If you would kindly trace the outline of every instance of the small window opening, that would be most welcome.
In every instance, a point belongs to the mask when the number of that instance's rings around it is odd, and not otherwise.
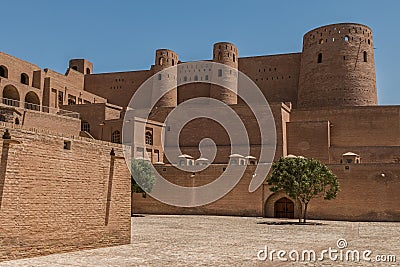
[[[0,66],[0,77],[7,78],[8,78],[8,69],[4,66]]]
[[[368,62],[368,56],[366,51],[364,51],[363,54],[364,62]]]
[[[153,136],[151,132],[149,131],[148,130],[145,134],[145,143],[149,145],[153,145]]]
[[[81,124],[81,131],[90,132],[90,124],[88,122],[84,121],[82,121]]]
[[[71,141],[64,141],[64,149],[67,150],[71,150]]]
[[[322,63],[322,53],[319,53],[318,56],[317,63]]]
[[[20,80],[22,84],[30,85],[29,84],[29,76],[27,74],[23,73],[22,73],[20,78],[22,79]]]
[[[116,130],[117,131],[112,132],[111,138],[111,142],[114,143],[121,143],[121,136],[120,131]]]

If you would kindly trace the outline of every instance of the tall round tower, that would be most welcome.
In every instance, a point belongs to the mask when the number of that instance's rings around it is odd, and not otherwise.
[[[216,68],[213,72],[212,79],[220,84],[224,84],[225,87],[212,84],[210,88],[210,97],[221,101],[229,105],[237,104],[237,86],[238,50],[234,44],[226,42],[220,42],[214,44],[213,49],[213,62],[221,63],[222,64],[227,65],[227,68]],[[228,89],[226,88],[231,88],[234,92]],[[232,68],[237,71],[232,71],[231,67]]]
[[[173,107],[177,106],[177,68],[168,69],[169,67],[176,66],[178,62],[178,55],[174,51],[167,49],[156,49],[155,64],[153,67],[153,73],[157,75],[153,79],[153,98],[170,88],[174,88],[174,89],[164,94],[158,102],[157,101],[156,107]]]
[[[344,23],[325,26],[312,30],[305,34],[303,38],[303,46],[298,93],[298,108],[341,106],[357,106],[376,105],[377,101],[376,80],[374,58],[374,53],[372,32],[370,28],[364,25],[351,23]]]

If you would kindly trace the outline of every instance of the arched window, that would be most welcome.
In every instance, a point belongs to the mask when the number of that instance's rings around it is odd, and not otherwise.
[[[73,66],[72,69],[76,71],[78,70],[78,67],[77,66]]]
[[[120,131],[116,130],[117,131],[112,132],[111,138],[111,142],[114,143],[121,143],[121,140]]]
[[[159,65],[163,65],[163,58],[161,56],[159,59]]]
[[[90,132],[90,124],[86,121],[82,121],[81,124],[81,131]]]
[[[5,116],[0,114],[0,120],[1,122],[5,122],[6,120]]]
[[[148,130],[145,134],[145,143],[149,145],[153,145],[153,136],[151,132],[149,131]]]
[[[18,125],[20,124],[19,118],[16,118],[15,120],[15,124]]]
[[[25,108],[28,109],[40,111],[40,102],[39,98],[37,94],[31,91],[27,93],[25,97]]]
[[[317,63],[322,63],[322,53],[319,53],[318,56]]]
[[[176,65],[175,64],[175,62],[173,58],[172,60],[172,66]]]
[[[162,78],[162,74],[158,74],[158,80],[161,80]]]
[[[205,80],[208,80],[209,79],[208,75],[205,75]]]
[[[198,76],[196,74],[194,77],[194,81],[198,81]]]
[[[4,88],[3,93],[3,104],[5,104],[11,106],[19,106],[20,97],[18,91],[15,87],[11,85],[8,85]]]
[[[222,69],[218,69],[218,77],[222,77]]]
[[[4,66],[0,66],[0,77],[7,78],[8,78],[8,69]]]
[[[91,72],[90,68],[86,68],[86,74],[91,74]]]
[[[368,60],[368,56],[366,50],[365,52],[364,50],[363,55],[364,62],[367,62]]]
[[[234,52],[233,55],[233,62],[235,62],[236,58]]]
[[[26,73],[22,73],[20,79],[21,83],[24,84],[29,85],[29,77]]]

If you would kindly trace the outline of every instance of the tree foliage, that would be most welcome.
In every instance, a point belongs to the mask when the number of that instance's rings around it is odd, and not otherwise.
[[[156,180],[151,162],[146,160],[138,159],[134,159],[132,160],[131,169],[131,176],[132,192],[138,193],[142,193],[144,198],[145,196],[146,198],[146,193],[150,193],[152,189],[155,184]]]
[[[276,192],[282,190],[289,196],[294,199],[299,200],[301,204],[299,219],[300,223],[303,216],[303,222],[306,222],[307,207],[312,198],[322,196],[328,200],[336,198],[336,196],[339,190],[339,184],[337,178],[330,169],[319,161],[314,159],[309,159],[302,157],[295,157],[291,158],[288,157],[284,158],[280,158],[279,162],[274,162],[272,168],[272,174],[268,177],[267,181],[271,191]]]

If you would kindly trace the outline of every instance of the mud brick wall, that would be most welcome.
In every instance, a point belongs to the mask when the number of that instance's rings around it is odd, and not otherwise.
[[[130,243],[130,176],[119,146],[114,144],[81,138],[71,139],[22,130],[11,129],[11,141],[0,140],[1,157],[0,186],[0,261],[69,251]],[[64,142],[70,142],[70,149],[64,149]],[[109,156],[112,148],[116,151],[116,156]],[[4,128],[0,126],[0,133],[4,133]]]

